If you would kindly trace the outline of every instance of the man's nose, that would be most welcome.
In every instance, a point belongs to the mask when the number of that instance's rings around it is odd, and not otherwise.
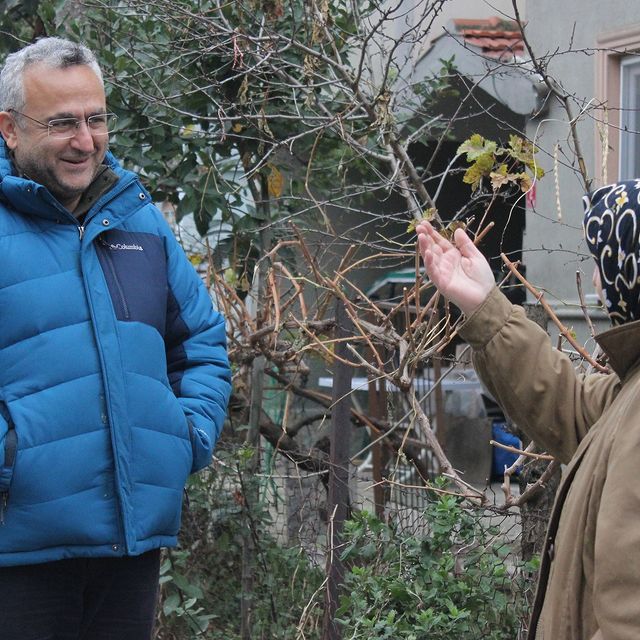
[[[80,121],[78,124],[74,137],[70,139],[71,146],[76,149],[83,151],[90,151],[94,150],[95,146],[94,140],[90,130],[86,121]]]

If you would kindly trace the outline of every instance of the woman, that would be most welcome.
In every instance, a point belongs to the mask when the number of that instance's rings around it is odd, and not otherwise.
[[[509,303],[496,287],[490,266],[463,230],[456,230],[453,245],[425,222],[417,226],[419,246],[429,277],[442,294],[458,306],[467,317],[459,333],[472,346],[475,369],[508,416],[534,440],[566,465],[551,518],[542,557],[538,589],[529,632],[529,640],[640,640],[640,483],[637,479],[640,468],[640,242],[640,181],[630,181],[604,187],[585,197],[585,239],[597,263],[593,279],[614,327],[597,337],[614,373],[579,376],[567,356],[552,348],[547,334],[526,318],[522,309]]]

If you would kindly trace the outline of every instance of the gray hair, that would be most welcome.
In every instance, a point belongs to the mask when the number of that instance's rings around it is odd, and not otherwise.
[[[86,65],[94,71],[99,79],[103,83],[102,73],[95,56],[86,46],[65,39],[54,37],[47,37],[39,40],[8,56],[0,74],[0,110],[5,111],[11,108],[21,112],[25,106],[24,83],[24,72],[30,65],[43,64],[56,69],[61,69],[76,65]]]

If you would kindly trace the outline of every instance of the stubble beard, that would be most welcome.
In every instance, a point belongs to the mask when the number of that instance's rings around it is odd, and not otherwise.
[[[67,183],[61,178],[57,174],[54,168],[49,164],[42,161],[37,158],[30,157],[23,160],[19,165],[20,171],[29,179],[42,185],[65,207],[70,203],[78,199],[86,190],[90,185],[97,174],[99,168],[99,164],[94,166],[89,179],[82,185],[76,185]]]

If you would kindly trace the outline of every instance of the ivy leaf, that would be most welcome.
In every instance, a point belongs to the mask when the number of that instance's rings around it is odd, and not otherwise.
[[[509,146],[505,151],[513,158],[524,165],[535,174],[536,179],[544,176],[544,170],[538,166],[534,156],[538,150],[532,143],[516,135],[511,135],[509,139]]]
[[[490,173],[494,166],[495,162],[493,154],[489,153],[485,153],[478,156],[473,164],[467,170],[463,178],[463,182],[471,185],[474,191],[479,188],[483,177],[489,176]]]
[[[466,158],[468,162],[473,162],[486,155],[493,157],[493,156],[497,151],[497,144],[493,141],[487,140],[479,134],[473,134],[470,138],[465,141],[458,147],[457,154],[459,155],[466,154]]]
[[[467,225],[463,222],[459,220],[453,221],[444,229],[440,231],[441,235],[450,241],[453,241],[454,234],[457,229],[461,229],[466,230]]]

